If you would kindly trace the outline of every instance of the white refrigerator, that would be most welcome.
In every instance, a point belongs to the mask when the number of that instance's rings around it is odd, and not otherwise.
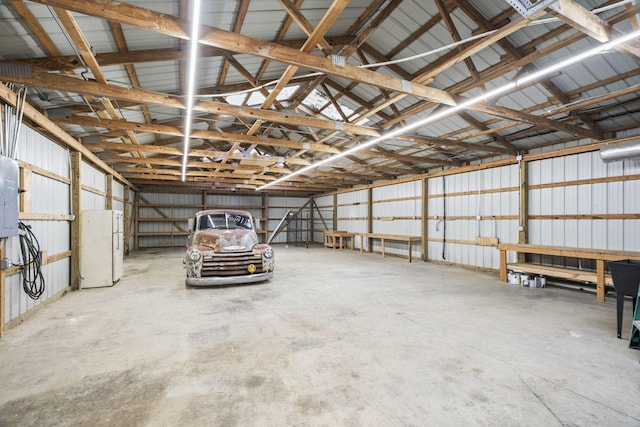
[[[112,286],[121,278],[123,270],[124,242],[123,234],[124,230],[123,212],[118,210],[84,210],[81,214],[81,247],[80,262],[81,288],[90,288]]]

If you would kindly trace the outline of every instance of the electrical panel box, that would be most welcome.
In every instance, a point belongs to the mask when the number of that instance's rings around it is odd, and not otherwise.
[[[18,235],[18,200],[19,170],[18,163],[14,160],[4,156],[0,156],[0,238],[10,237]]]

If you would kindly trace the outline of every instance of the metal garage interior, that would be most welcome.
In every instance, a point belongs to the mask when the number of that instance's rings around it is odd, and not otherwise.
[[[0,12],[0,426],[214,425],[227,426],[607,425],[640,425],[637,278],[631,279],[633,291],[623,291],[613,271],[617,263],[640,261],[640,4],[635,0],[426,0],[148,0],[142,1],[2,0]],[[246,210],[257,220],[259,240],[274,244],[276,267],[273,279],[255,285],[193,288],[185,286],[184,258],[189,219],[199,210],[216,209]],[[121,221],[124,264],[114,286],[82,286],[83,275],[106,266],[107,253],[87,250],[108,227],[90,225],[88,211],[113,211]]]

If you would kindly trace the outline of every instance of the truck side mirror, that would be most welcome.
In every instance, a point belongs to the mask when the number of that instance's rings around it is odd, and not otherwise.
[[[191,232],[195,231],[195,218],[188,218],[188,230]]]

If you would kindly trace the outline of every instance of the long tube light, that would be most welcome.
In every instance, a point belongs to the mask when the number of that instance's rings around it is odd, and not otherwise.
[[[447,109],[430,115],[416,122],[389,132],[371,140],[297,170],[257,188],[256,191],[260,191],[272,186],[288,180],[293,177],[310,171],[320,166],[376,145],[384,141],[388,140],[415,129],[437,121],[470,107],[478,104],[496,96],[525,85],[539,79],[544,76],[585,60],[591,57],[614,48],[633,39],[640,37],[640,29],[581,53],[522,77],[517,80],[475,97]]]
[[[183,183],[186,179],[186,173],[192,123],[192,117],[195,89],[195,76],[199,36],[200,20],[200,8],[201,0],[194,0],[192,6],[191,28],[189,64],[187,97],[185,98],[186,110],[184,128],[183,154],[182,165],[181,180]]]

